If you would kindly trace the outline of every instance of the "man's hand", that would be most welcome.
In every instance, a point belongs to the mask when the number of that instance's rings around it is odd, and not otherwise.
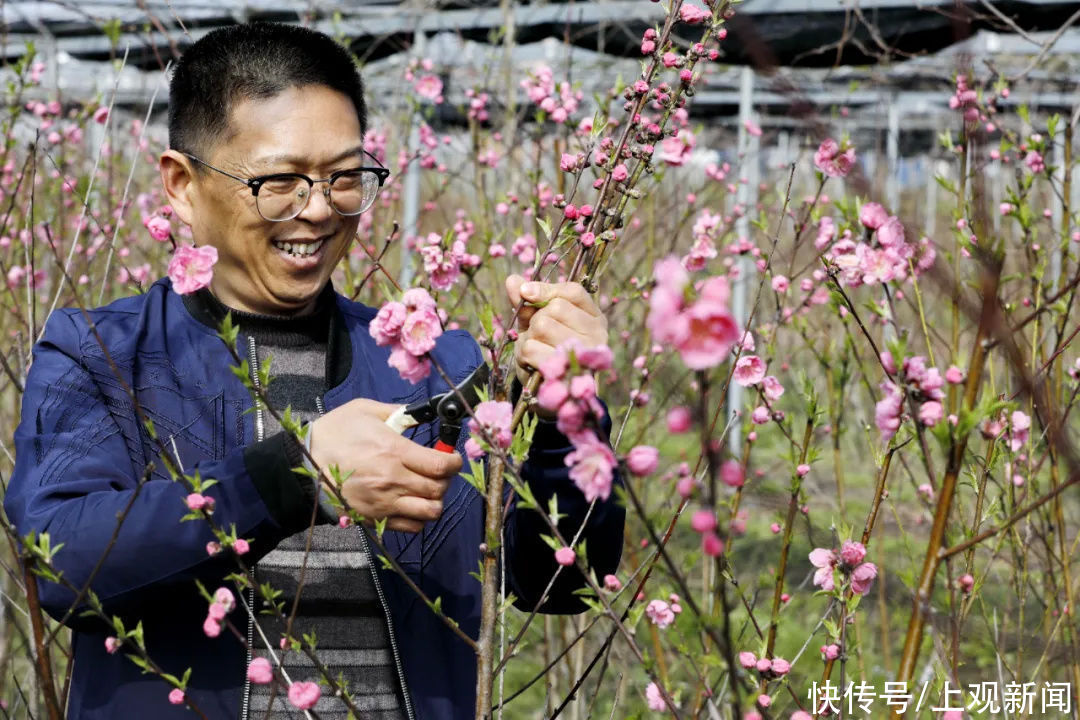
[[[388,529],[419,533],[425,522],[439,519],[443,509],[442,499],[450,481],[464,464],[459,453],[446,453],[425,447],[393,431],[385,422],[398,406],[365,399],[355,399],[314,421],[309,429],[312,433],[311,454],[317,465],[327,473],[331,465],[336,464],[343,473],[353,471],[342,485],[342,495],[352,509],[371,521],[388,518]]]
[[[516,374],[521,383],[525,384],[532,369],[537,368],[562,343],[575,338],[588,348],[608,344],[608,322],[592,298],[578,282],[559,283],[527,282],[522,276],[514,274],[506,278],[505,285],[507,294],[514,307],[524,298],[528,302],[518,315],[517,328],[519,335],[515,345]]]

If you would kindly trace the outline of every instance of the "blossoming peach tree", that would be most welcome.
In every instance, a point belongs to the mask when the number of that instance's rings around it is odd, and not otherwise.
[[[731,7],[673,1],[641,36],[642,73],[589,106],[580,90],[546,66],[519,78],[527,104],[496,112],[491,86],[467,89],[467,132],[440,134],[430,125],[444,88],[430,60],[410,64],[408,117],[380,116],[366,136],[367,149],[395,172],[334,282],[341,292],[379,308],[370,332],[406,381],[444,372],[430,353],[443,329],[465,326],[478,338],[493,372],[482,402],[470,409],[467,478],[487,504],[480,635],[471,638],[391,561],[416,593],[477,653],[477,717],[587,715],[806,719],[840,714],[965,717],[1000,707],[1018,717],[1041,701],[1074,702],[1080,673],[1071,566],[1077,539],[1073,485],[1080,480],[1069,417],[1078,393],[1072,310],[1080,273],[1076,208],[1070,207],[1073,119],[999,111],[1010,87],[1001,76],[958,72],[941,101],[954,111],[937,150],[953,168],[937,179],[948,201],[908,217],[906,203],[890,208],[861,172],[860,149],[808,117],[805,146],[748,207],[737,200],[750,156],[697,162],[715,132],[690,122],[694,91],[718,65]],[[157,129],[110,111],[110,99],[22,101],[45,70],[31,50],[17,67],[3,124],[7,139],[0,164],[0,269],[4,274],[2,427],[13,428],[32,346],[48,313],[60,305],[85,308],[141,290],[164,270],[182,294],[209,284],[217,251],[193,246],[155,186],[153,153],[163,147]],[[61,718],[72,654],[61,625],[42,614],[37,583],[67,583],[52,560],[65,550],[46,535],[26,535],[4,520],[11,551],[0,580],[8,622],[0,652],[0,705],[14,716]],[[535,413],[553,419],[574,448],[565,458],[575,485],[589,503],[615,495],[629,510],[620,572],[599,577],[588,566],[579,533],[560,532],[558,506],[541,507],[518,473],[535,431]],[[543,517],[556,566],[583,571],[585,614],[556,618],[512,611],[497,572],[506,487],[521,506]],[[514,345],[541,299],[522,285],[518,304],[505,301],[504,279],[515,272],[533,280],[575,282],[594,294],[610,325],[610,344],[560,346],[533,370],[513,404]],[[248,540],[215,522],[211,479],[185,474],[136,404],[164,468],[186,488],[186,521],[207,523],[215,533],[206,553],[228,555],[237,565],[222,587],[204,588],[206,636],[232,633],[244,643],[235,597],[248,589]],[[308,677],[288,677],[278,655],[251,660],[248,679],[280,688],[295,707],[306,711],[331,692],[362,718],[348,691],[319,659],[317,638],[285,636],[279,650],[306,654],[313,669]],[[207,716],[184,692],[197,666],[178,677],[161,670],[141,630],[106,613],[90,585],[70,588],[85,607],[114,629],[105,646],[162,679],[162,697]],[[416,237],[398,232],[405,176],[420,174],[424,211]],[[252,397],[262,401],[271,367],[251,369],[235,350],[236,329],[227,321],[219,330]],[[335,497],[343,527],[366,520],[350,509],[338,490],[346,467],[314,469]],[[985,170],[1006,169],[1005,202],[993,204]],[[930,238],[921,231],[929,214],[948,220],[949,230]],[[289,617],[269,586],[258,588],[270,613]],[[418,146],[397,132],[419,117]],[[412,287],[398,285],[403,263],[418,273]],[[304,432],[286,409],[278,420],[299,437]],[[598,425],[606,408],[614,424],[608,443]],[[16,130],[34,130],[29,146],[16,144]],[[7,435],[0,470],[12,469]],[[735,313],[734,292],[746,297],[745,312]]]

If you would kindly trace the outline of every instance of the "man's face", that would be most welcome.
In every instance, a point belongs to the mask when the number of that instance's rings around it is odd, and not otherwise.
[[[326,183],[314,184],[307,207],[290,221],[270,222],[261,217],[250,189],[238,181],[206,168],[194,177],[190,194],[194,242],[216,246],[219,255],[210,289],[223,303],[243,311],[279,315],[302,314],[312,309],[315,300],[349,246],[359,224],[359,216],[344,217],[333,210],[324,194]],[[215,143],[205,162],[243,178],[286,172],[303,173],[314,179],[329,177],[332,172],[366,165],[361,152],[363,137],[356,110],[350,98],[323,85],[289,89],[269,99],[245,100],[233,105],[228,132]],[[293,253],[282,246],[291,243]]]

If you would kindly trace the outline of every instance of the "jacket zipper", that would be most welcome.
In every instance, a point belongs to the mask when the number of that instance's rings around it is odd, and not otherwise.
[[[380,580],[372,551],[364,530],[361,526],[359,530],[361,541],[385,618],[392,653],[398,678],[401,685],[406,714],[409,720],[416,720],[408,690],[388,604]],[[251,584],[248,600],[247,651],[247,666],[251,663],[254,634],[255,567],[249,569]],[[253,383],[257,390],[260,386],[257,372],[258,364],[254,337],[248,337],[249,359]],[[261,403],[256,399],[255,429],[257,442],[264,439],[264,428]],[[248,720],[249,712],[251,684],[245,673],[245,681],[242,704],[242,720]],[[321,397],[316,397],[317,415],[322,416],[326,411]]]
[[[415,720],[414,714],[401,662],[400,655],[386,598],[379,578],[376,564],[364,529],[361,525],[358,529],[364,550],[367,556],[376,591],[385,615],[392,655],[401,685],[406,714],[409,720]]]
[[[255,568],[253,564],[249,569],[249,575],[250,585],[248,597],[247,648],[246,654],[245,679],[242,701],[241,720],[248,720],[251,688],[251,682],[247,675],[246,669],[252,661],[252,649],[254,641],[255,577]],[[258,364],[254,337],[248,336],[248,342],[250,370],[253,383],[256,389],[260,388],[257,369]],[[256,440],[261,442],[264,438],[264,428],[261,404],[256,396],[255,403],[256,408],[255,421]]]
[[[390,612],[386,598],[382,587],[374,557],[366,533],[362,527],[358,527],[362,545],[365,553],[372,576],[374,585],[385,617],[391,651],[399,681],[401,685],[406,714],[409,720],[416,720],[407,686]],[[317,397],[316,402],[317,412],[321,417],[325,412],[322,397]]]

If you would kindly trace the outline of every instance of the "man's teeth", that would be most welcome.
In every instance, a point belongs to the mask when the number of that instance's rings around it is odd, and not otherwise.
[[[272,241],[272,244],[279,249],[297,257],[304,257],[316,253],[326,240],[319,240],[313,243],[293,243]]]

